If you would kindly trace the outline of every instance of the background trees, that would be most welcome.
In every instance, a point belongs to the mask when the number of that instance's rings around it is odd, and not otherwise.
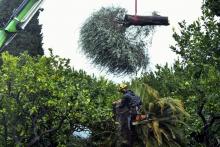
[[[185,132],[188,137],[188,146],[195,146],[199,144],[207,146],[219,146],[219,105],[220,107],[219,98],[219,50],[220,38],[218,21],[207,7],[203,6],[203,15],[191,24],[184,22],[179,23],[180,31],[178,32],[174,32],[173,36],[176,42],[176,45],[170,47],[174,52],[181,57],[180,60],[176,61],[172,67],[164,66],[165,67],[157,66],[157,71],[143,74],[144,81],[159,91],[160,91],[163,96],[170,96],[168,95],[179,96],[184,101],[187,111],[191,115],[190,119],[185,119],[189,126],[185,128]]]
[[[219,88],[219,66],[220,60],[219,51],[220,40],[219,31],[220,31],[219,27],[218,22],[212,14],[207,7],[203,7],[203,16],[201,16],[200,20],[195,21],[194,23],[187,26],[185,22],[180,23],[181,30],[181,34],[174,33],[174,38],[177,42],[177,47],[172,47],[175,52],[180,55],[183,59],[182,64],[184,65],[184,69],[185,73],[191,75],[189,85],[192,92],[193,92],[190,97],[194,101],[195,113],[197,113],[200,118],[198,121],[197,126],[198,127],[200,122],[200,129],[197,133],[196,137],[203,136],[199,139],[197,138],[197,141],[205,144],[208,146],[215,146],[213,139],[216,134],[219,137],[218,131],[219,127],[215,125],[219,122]]]

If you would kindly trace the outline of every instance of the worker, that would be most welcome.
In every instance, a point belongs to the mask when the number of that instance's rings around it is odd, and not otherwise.
[[[127,84],[122,83],[122,84],[119,85],[119,90],[118,88],[119,92],[120,92],[124,95],[123,96],[121,100],[121,102],[119,106],[120,108],[124,108],[124,107],[128,108],[128,109],[133,117],[140,113],[141,101],[140,97],[134,94],[136,93],[132,92],[134,91],[128,90],[128,88]]]
[[[141,101],[140,97],[135,95],[135,94],[133,91],[129,90],[127,84],[122,83],[121,85],[120,83],[118,90],[123,94],[122,98],[118,107],[120,110],[119,118],[120,126],[120,130],[123,142],[122,144],[123,144],[122,146],[132,147],[134,135],[135,133],[134,127],[132,125],[132,121],[136,116],[136,115],[140,113]]]

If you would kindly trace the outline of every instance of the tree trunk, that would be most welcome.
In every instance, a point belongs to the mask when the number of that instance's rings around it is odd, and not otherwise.
[[[8,131],[7,123],[7,119],[4,113],[3,115],[3,119],[4,133],[4,143],[6,147],[7,145]]]
[[[128,26],[134,25],[136,26],[140,26],[155,25],[165,25],[165,26],[169,25],[168,17],[158,16],[143,16],[129,15],[125,15],[125,19],[124,19]]]

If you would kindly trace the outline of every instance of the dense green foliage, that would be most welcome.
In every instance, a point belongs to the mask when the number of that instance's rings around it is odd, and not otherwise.
[[[220,16],[220,0],[204,0],[204,3],[205,7],[208,7],[214,15],[219,16]]]
[[[115,84],[102,78],[96,78],[92,76],[88,76],[85,72],[72,70],[69,64],[69,60],[59,58],[51,53],[51,57],[40,57],[34,58],[24,53],[19,57],[15,57],[5,52],[2,56],[3,64],[0,73],[1,74],[0,81],[0,138],[1,146],[13,146],[17,145],[32,146],[73,146],[98,146],[102,145],[107,146],[114,146],[118,144],[118,132],[117,127],[112,118],[112,102],[120,97]],[[177,121],[182,120],[178,117],[180,110],[184,112],[180,102],[167,99],[156,100],[158,97],[153,98],[145,95],[152,95],[148,88],[143,89],[142,82],[137,79],[136,86],[132,82],[134,89],[143,91],[141,95],[145,104],[145,110],[155,114],[152,121],[147,126],[152,125],[155,136],[144,136],[140,134],[147,132],[152,128],[142,128],[139,136],[142,141],[136,144],[143,144],[149,137],[153,140],[157,140],[155,144],[162,144],[167,143],[166,139],[172,140],[174,133],[176,138],[182,133],[177,132]],[[85,130],[90,130],[90,137],[87,139],[78,138],[72,134],[76,131],[82,131]],[[155,104],[154,110],[148,110],[149,105]],[[180,142],[173,141],[168,144],[180,144]],[[157,128],[156,122],[160,124],[160,128]],[[161,128],[162,124],[171,126],[165,126]],[[163,114],[159,113],[163,110]]]
[[[150,41],[152,31],[154,27],[150,26],[144,26],[142,27],[138,26],[134,26],[126,27],[123,23],[124,17],[126,13],[125,9],[117,7],[109,7],[107,8],[102,8],[98,11],[93,13],[86,21],[82,27],[80,33],[80,43],[83,51],[92,62],[100,67],[105,69],[111,73],[120,74],[120,73],[129,74],[134,73],[142,69],[146,69],[148,63],[147,46]]]
[[[41,30],[42,26],[40,24],[39,26],[39,21],[38,19],[39,11],[32,19],[23,31],[19,32],[15,38],[14,37],[13,41],[4,49],[10,52],[11,54],[16,55],[17,55],[25,51],[28,51],[29,54],[33,56],[39,55],[43,55],[44,53],[42,46],[42,37]],[[14,9],[15,9],[21,4],[23,0],[0,0],[0,18],[1,24],[5,23],[9,20],[11,15],[12,15]]]
[[[219,99],[220,95],[219,91],[220,75],[220,55],[219,49],[220,41],[220,29],[218,23],[210,11],[205,7],[203,7],[203,16],[191,24],[187,25],[184,21],[179,24],[180,28],[180,32],[175,32],[173,36],[176,42],[176,45],[171,47],[173,51],[181,57],[181,60],[176,61],[172,67],[165,66],[163,67],[157,66],[157,70],[155,72],[145,73],[142,78],[145,82],[159,91],[163,97],[172,96],[181,98],[184,102],[188,113],[192,116],[184,121],[189,125],[185,129],[185,133],[188,139],[187,142],[189,146],[201,146],[214,147],[220,144],[219,140],[220,134],[219,135],[220,125],[219,126],[220,118],[220,104]]]
[[[104,130],[100,124],[105,121],[111,119],[111,103],[118,95],[113,93],[116,89],[113,83],[109,82],[102,78],[98,79],[87,75],[82,71],[75,71],[68,66],[69,61],[65,59],[61,59],[52,55],[51,57],[47,58],[45,57],[33,58],[25,54],[19,57],[14,57],[6,53],[2,55],[3,64],[0,73],[1,74],[0,81],[0,146],[9,146],[22,145],[26,146],[30,145],[41,146],[47,146],[68,145],[73,137],[73,132],[82,129],[90,129],[95,136],[93,130],[98,128]]]

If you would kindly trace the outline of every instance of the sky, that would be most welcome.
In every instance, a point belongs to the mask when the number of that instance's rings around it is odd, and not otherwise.
[[[92,65],[90,60],[86,58],[80,50],[80,47],[78,43],[79,39],[79,32],[82,25],[85,21],[93,12],[98,11],[102,7],[115,6],[119,6],[124,8],[128,10],[128,14],[134,14],[135,8],[135,0],[78,0],[80,1],[72,0],[46,0],[41,7],[45,9],[40,15],[39,19],[42,26],[43,39],[45,54],[48,55],[48,48],[52,48],[55,55],[59,55],[60,57],[65,58],[71,59],[71,65],[77,70],[82,69],[89,74],[93,74],[97,76],[103,76],[107,78],[116,82],[127,81],[133,77],[127,76],[119,76],[108,74]],[[178,30],[178,23],[184,20],[188,23],[190,23],[198,18],[201,14],[201,8],[202,0],[138,0],[138,8],[137,15],[150,15],[153,11],[157,11],[162,16],[168,16],[170,26],[163,26],[156,28],[156,31],[153,37],[152,44],[148,51],[149,56],[150,60],[149,70],[154,70],[155,64],[164,65],[167,63],[171,65],[177,57],[171,50],[168,46],[176,44],[172,37],[173,29]]]

